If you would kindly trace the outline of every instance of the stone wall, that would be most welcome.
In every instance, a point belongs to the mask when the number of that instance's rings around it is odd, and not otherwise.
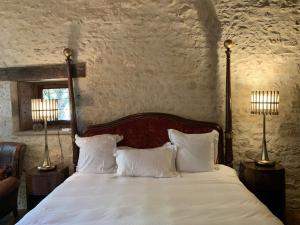
[[[88,124],[106,122],[133,113],[151,111],[173,113],[184,117],[201,120],[218,121],[223,125],[224,105],[225,57],[223,43],[225,39],[231,38],[236,42],[232,56],[232,88],[235,164],[247,156],[254,157],[259,153],[261,137],[261,118],[249,114],[249,99],[251,90],[270,89],[280,90],[280,115],[269,117],[267,122],[268,130],[270,157],[283,162],[287,172],[287,207],[300,207],[300,177],[299,173],[300,141],[299,118],[300,114],[299,37],[300,22],[298,1],[219,0],[213,1],[207,0],[139,1],[135,0],[121,1],[92,0],[88,1],[79,0],[65,1],[4,0],[0,2],[0,45],[1,49],[0,60],[0,67],[63,62],[62,49],[67,46],[78,49],[78,60],[87,62],[87,77],[78,79],[75,84],[78,119],[81,131]],[[43,151],[43,136],[20,136],[14,134],[17,118],[15,114],[16,96],[15,83],[0,82],[0,141],[5,140],[22,141],[28,145],[25,164],[27,169],[40,163]],[[60,152],[56,134],[49,137],[52,160],[59,161]],[[62,140],[66,163],[71,164],[70,136],[63,135]],[[24,207],[24,199],[19,204]]]
[[[300,13],[300,5],[299,1],[264,0],[260,1],[223,1],[216,3],[216,10],[221,22],[222,35],[223,39],[232,38],[236,43],[232,50],[232,94],[233,116],[233,147],[236,164],[242,159],[257,157],[260,152],[262,136],[262,116],[250,115],[250,94],[252,90],[280,90],[279,116],[267,116],[267,136],[269,156],[273,160],[280,161],[286,167],[286,190],[288,207],[300,208],[300,60]],[[224,82],[225,66],[223,58],[225,54],[220,41],[218,51],[220,61],[218,91],[220,91],[217,111],[222,113],[218,118],[224,118]]]

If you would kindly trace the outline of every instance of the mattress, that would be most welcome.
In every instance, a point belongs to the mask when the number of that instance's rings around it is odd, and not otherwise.
[[[215,171],[211,172],[191,173],[183,173],[176,177],[172,178],[121,177],[115,177],[111,174],[89,174],[75,173],[59,186],[39,204],[19,221],[16,225],[41,225],[45,224],[54,225],[169,225],[240,225],[282,225],[281,221],[277,218],[251,193],[247,190],[239,180],[234,169],[221,165],[217,165]]]

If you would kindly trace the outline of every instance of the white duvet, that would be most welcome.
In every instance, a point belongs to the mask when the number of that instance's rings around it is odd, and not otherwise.
[[[184,173],[177,177],[173,178],[116,177],[111,174],[89,174],[75,173],[49,195],[36,207],[24,216],[16,225],[42,225],[46,224],[57,225],[152,225],[248,225],[283,225],[280,221],[252,194],[241,184],[234,170],[226,166],[218,165],[218,169],[214,172]]]

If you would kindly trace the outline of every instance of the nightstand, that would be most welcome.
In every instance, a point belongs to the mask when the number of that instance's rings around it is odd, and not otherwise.
[[[239,175],[241,180],[244,184],[252,193],[256,195],[256,197],[268,207],[273,214],[282,220],[284,220],[285,204],[285,171],[282,165],[276,163],[275,167],[266,167],[258,166],[253,162],[241,162],[240,167]]]
[[[44,198],[60,184],[69,176],[69,170],[68,166],[62,165],[57,165],[57,169],[50,171],[40,171],[35,167],[26,172],[26,181],[27,203],[27,209],[30,210],[33,208]]]

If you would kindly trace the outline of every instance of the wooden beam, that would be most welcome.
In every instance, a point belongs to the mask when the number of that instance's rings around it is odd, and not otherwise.
[[[68,69],[67,64],[64,63],[60,64],[40,65],[24,66],[16,67],[0,68],[0,81],[31,81],[49,79],[53,79],[68,78]],[[72,64],[72,74],[73,78],[84,77],[86,76],[86,62],[80,62],[76,64]]]

